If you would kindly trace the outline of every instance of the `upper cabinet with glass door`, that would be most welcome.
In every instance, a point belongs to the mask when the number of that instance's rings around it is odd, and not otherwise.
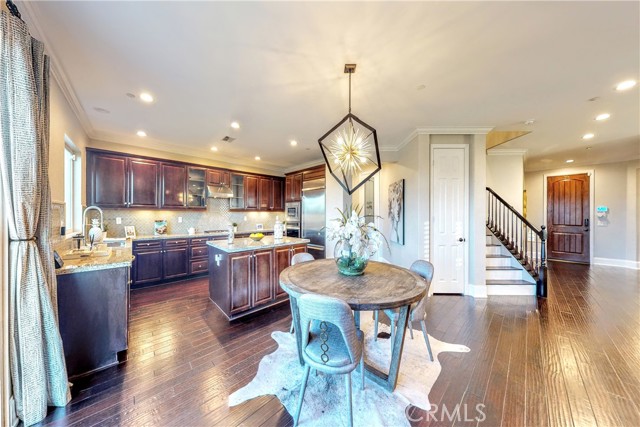
[[[187,207],[192,208],[206,208],[206,203],[207,190],[206,181],[206,170],[203,168],[189,167],[188,172]]]

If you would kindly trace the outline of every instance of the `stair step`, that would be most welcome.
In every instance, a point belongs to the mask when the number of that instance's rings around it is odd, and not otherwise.
[[[489,258],[511,258],[511,256],[507,255],[501,255],[491,254],[487,254],[486,257]]]
[[[489,243],[491,244],[486,244],[486,246],[491,246],[495,247],[498,246],[503,246],[500,244]]]
[[[488,266],[487,265],[486,270],[495,271],[499,270],[518,271],[522,271],[522,269],[516,267],[506,266]]]
[[[535,286],[537,284],[521,280],[486,280],[486,285],[512,286],[516,286],[525,285]]]

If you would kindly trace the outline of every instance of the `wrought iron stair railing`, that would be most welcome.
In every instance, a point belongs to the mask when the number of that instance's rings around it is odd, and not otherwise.
[[[489,229],[520,263],[536,282],[538,296],[546,298],[547,294],[547,277],[546,248],[547,232],[545,226],[541,226],[540,231],[535,227],[492,189],[486,186],[487,194],[487,219],[486,224]]]

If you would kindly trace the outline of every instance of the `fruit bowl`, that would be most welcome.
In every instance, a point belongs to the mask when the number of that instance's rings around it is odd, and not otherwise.
[[[261,239],[265,236],[261,233],[252,233],[249,237],[254,241],[259,242],[257,241],[263,240]]]

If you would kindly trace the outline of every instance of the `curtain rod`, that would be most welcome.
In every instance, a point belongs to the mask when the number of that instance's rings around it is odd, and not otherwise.
[[[10,0],[6,0],[6,5],[9,11],[13,16],[18,18],[18,19],[22,20],[21,15],[16,5]]]

